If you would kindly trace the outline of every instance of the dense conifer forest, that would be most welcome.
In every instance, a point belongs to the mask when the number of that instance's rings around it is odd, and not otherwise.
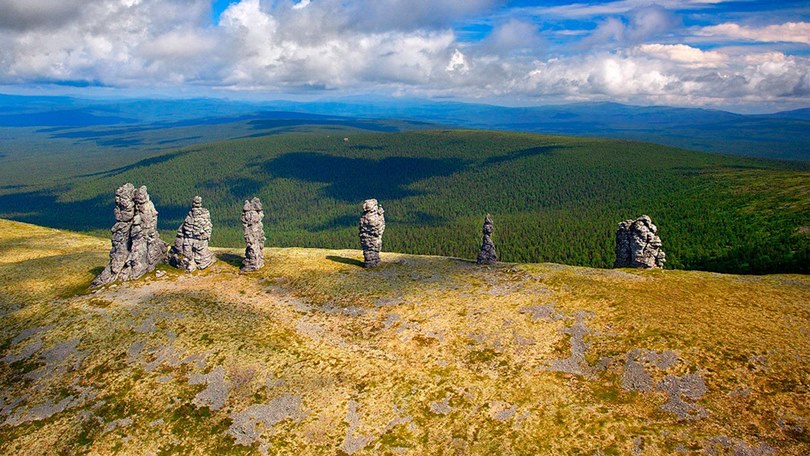
[[[0,217],[105,235],[113,221],[113,191],[124,182],[147,185],[160,213],[161,237],[170,242],[195,193],[201,195],[214,220],[213,246],[243,246],[240,216],[243,200],[258,195],[264,203],[267,245],[358,249],[357,224],[363,199],[376,197],[385,208],[387,223],[383,250],[474,258],[478,248],[484,214],[491,213],[495,223],[495,239],[502,261],[553,262],[596,267],[612,267],[615,225],[622,220],[648,214],[659,227],[670,268],[742,273],[810,272],[810,170],[805,162],[782,162],[699,153],[652,144],[627,141],[464,130],[379,133],[321,129],[193,146],[165,152],[134,163],[124,160],[114,168],[105,160],[104,169],[67,178],[39,174],[40,185],[2,187],[0,194]]]

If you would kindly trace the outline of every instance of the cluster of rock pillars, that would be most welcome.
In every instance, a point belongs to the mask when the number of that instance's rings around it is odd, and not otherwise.
[[[193,197],[191,209],[178,229],[174,244],[170,248],[160,239],[157,229],[157,211],[148,194],[146,185],[136,189],[131,183],[126,183],[115,191],[115,223],[112,228],[110,258],[109,263],[90,285],[94,287],[105,285],[119,280],[123,281],[136,279],[153,270],[158,264],[166,262],[175,267],[191,272],[209,267],[217,260],[208,245],[213,229],[209,210],[202,207],[202,197]],[[619,224],[616,234],[616,268],[662,268],[666,258],[656,227],[646,214],[634,220],[625,220]],[[241,272],[257,271],[264,266],[263,248],[266,239],[262,222],[264,215],[260,198],[245,201],[241,218],[246,246]],[[382,238],[385,227],[384,209],[375,198],[364,201],[359,224],[359,236],[364,258],[364,267],[375,267],[381,263]],[[497,263],[498,255],[492,238],[494,223],[488,213],[484,218],[482,244],[477,259],[477,264],[488,265]]]

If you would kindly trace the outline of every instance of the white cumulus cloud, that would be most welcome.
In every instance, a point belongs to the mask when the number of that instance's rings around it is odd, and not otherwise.
[[[810,44],[810,22],[789,22],[781,24],[775,24],[762,27],[750,27],[744,26],[734,23],[724,23],[716,25],[704,27],[699,30],[698,34],[704,36],[713,36],[756,41],[761,42],[792,42]]]

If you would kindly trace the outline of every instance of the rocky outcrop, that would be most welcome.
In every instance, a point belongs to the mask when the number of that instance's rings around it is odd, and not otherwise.
[[[157,229],[157,219],[158,213],[150,199],[145,185],[136,189],[130,182],[116,189],[114,214],[116,222],[111,229],[111,240],[110,261],[103,271],[91,283],[92,288],[111,283],[117,280],[131,280],[136,279],[153,270],[158,263],[165,261],[167,245],[160,239]]]
[[[174,245],[169,252],[169,263],[173,266],[192,272],[198,269],[205,269],[215,262],[216,258],[209,248],[208,243],[212,233],[212,225],[209,211],[202,207],[202,198],[196,195],[192,202],[192,208],[187,215],[184,221],[178,229]]]
[[[478,264],[488,265],[496,263],[498,260],[496,249],[494,243],[491,238],[491,236],[494,230],[494,225],[489,214],[486,214],[482,230],[483,232],[482,245],[479,253],[477,259]]]
[[[253,199],[244,203],[243,212],[241,219],[244,231],[244,238],[246,243],[245,256],[241,269],[242,272],[249,272],[259,270],[264,266],[263,248],[266,239],[262,222],[264,215],[261,201],[258,197],[254,197]]]
[[[127,264],[131,278],[139,277],[154,269],[157,264],[165,261],[167,245],[160,239],[157,228],[158,213],[148,194],[146,186],[142,186],[135,191],[134,198],[136,209],[132,224],[131,238],[132,240],[130,257]]]
[[[377,266],[380,262],[380,252],[382,248],[382,236],[385,229],[384,211],[382,207],[376,199],[367,199],[363,205],[363,214],[360,220],[359,229],[359,235],[364,257],[364,266],[368,268]]]
[[[620,223],[616,233],[616,259],[613,267],[620,268],[662,268],[667,257],[662,249],[661,239],[657,235],[658,230],[648,215],[644,215],[634,220],[626,220]]]

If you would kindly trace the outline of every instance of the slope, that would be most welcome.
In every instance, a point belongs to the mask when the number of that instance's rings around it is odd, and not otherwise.
[[[612,140],[481,131],[441,130],[398,133],[299,132],[208,144],[166,151],[158,156],[113,167],[102,165],[95,172],[72,176],[69,164],[55,159],[50,179],[27,168],[7,168],[6,173],[28,177],[28,183],[0,189],[0,216],[53,227],[106,233],[112,224],[112,198],[114,189],[126,182],[148,186],[160,212],[160,228],[168,241],[182,220],[194,195],[200,194],[214,217],[214,245],[237,247],[243,242],[239,219],[243,199],[258,195],[265,203],[270,244],[276,246],[355,248],[359,205],[366,197],[380,199],[390,223],[383,242],[392,251],[473,258],[478,247],[481,220],[487,211],[494,216],[497,242],[504,261],[552,262],[608,268],[613,263],[613,236],[618,221],[648,213],[660,227],[670,267],[742,273],[807,272],[810,264],[810,179],[806,165],[691,152],[652,144]]]
[[[548,264],[503,264],[484,268],[460,259],[383,253],[384,266],[372,271],[358,267],[360,252],[350,250],[268,249],[266,269],[251,275],[238,275],[238,250],[217,250],[220,261],[207,271],[190,275],[164,268],[139,280],[88,293],[86,286],[106,260],[106,240],[0,220],[0,450],[6,454],[79,453],[166,454],[456,454],[626,454],[637,451],[652,454],[758,451],[800,455],[810,451],[806,395],[808,384],[810,279],[801,275],[739,276],[680,271],[601,270]]]

